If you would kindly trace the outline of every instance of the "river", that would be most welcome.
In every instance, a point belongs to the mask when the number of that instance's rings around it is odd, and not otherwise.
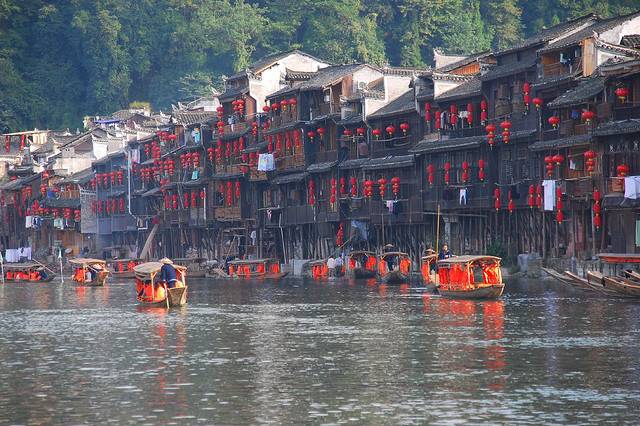
[[[189,306],[179,309],[145,308],[135,305],[133,284],[112,282],[105,288],[77,288],[68,283],[0,285],[0,424],[256,424],[338,424],[345,423],[406,424],[480,422],[533,424],[550,423],[637,423],[640,412],[639,353],[640,303],[582,294],[548,281],[510,282],[501,301],[452,301],[422,292],[419,288],[379,286],[373,282],[318,282],[292,278],[279,281],[254,281],[190,280]]]

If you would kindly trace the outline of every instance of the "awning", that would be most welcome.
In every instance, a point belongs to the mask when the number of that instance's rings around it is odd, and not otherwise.
[[[280,185],[292,183],[296,183],[302,181],[308,177],[308,173],[305,172],[301,173],[297,173],[279,176],[271,180],[271,183],[275,185]]]
[[[640,119],[629,119],[631,120],[617,121],[606,123],[601,125],[593,131],[595,136],[607,136],[640,132]]]
[[[362,168],[365,170],[376,170],[396,168],[406,167],[410,167],[414,165],[414,155],[406,155],[404,156],[389,156],[387,157],[370,159]]]
[[[369,161],[369,158],[361,158],[357,159],[354,159],[346,160],[339,164],[339,169],[342,170],[347,170],[360,168]]]
[[[312,173],[321,173],[326,172],[330,170],[337,164],[337,161],[334,161],[330,162],[316,163],[311,165],[307,168],[307,172]]]

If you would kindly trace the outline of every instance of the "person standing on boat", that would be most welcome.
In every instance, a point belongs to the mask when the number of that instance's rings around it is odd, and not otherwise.
[[[163,264],[161,268],[161,281],[165,282],[168,288],[174,288],[176,284],[177,280],[177,273],[175,269],[171,260],[167,258],[164,258],[159,261]]]
[[[441,260],[447,259],[453,256],[449,249],[448,250],[448,246],[445,242],[445,244],[443,244],[442,248],[438,256],[438,259]]]
[[[326,264],[327,264],[328,271],[328,275],[331,277],[335,276],[335,260],[331,255],[327,260]]]

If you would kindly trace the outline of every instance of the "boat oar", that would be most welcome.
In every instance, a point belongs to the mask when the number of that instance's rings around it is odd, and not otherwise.
[[[169,294],[168,289],[166,283],[164,283],[165,295],[166,306],[168,310],[170,308],[169,301]]]
[[[45,269],[54,274],[56,274],[57,273],[46,266],[46,265],[42,263],[35,259],[32,259],[32,261],[43,267]]]

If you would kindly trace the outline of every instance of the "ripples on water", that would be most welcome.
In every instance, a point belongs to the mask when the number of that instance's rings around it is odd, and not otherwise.
[[[280,282],[191,281],[189,306],[169,312],[161,308],[145,308],[135,305],[133,285],[117,282],[105,288],[75,288],[68,284],[8,284],[0,287],[0,424],[117,423],[163,424],[344,423],[407,424],[476,422],[509,423],[570,423],[637,422],[639,412],[638,355],[640,303],[603,298],[566,291],[552,283],[524,282],[509,286],[504,298],[498,301],[451,301],[407,287],[383,287],[371,282],[316,282],[291,279]]]

